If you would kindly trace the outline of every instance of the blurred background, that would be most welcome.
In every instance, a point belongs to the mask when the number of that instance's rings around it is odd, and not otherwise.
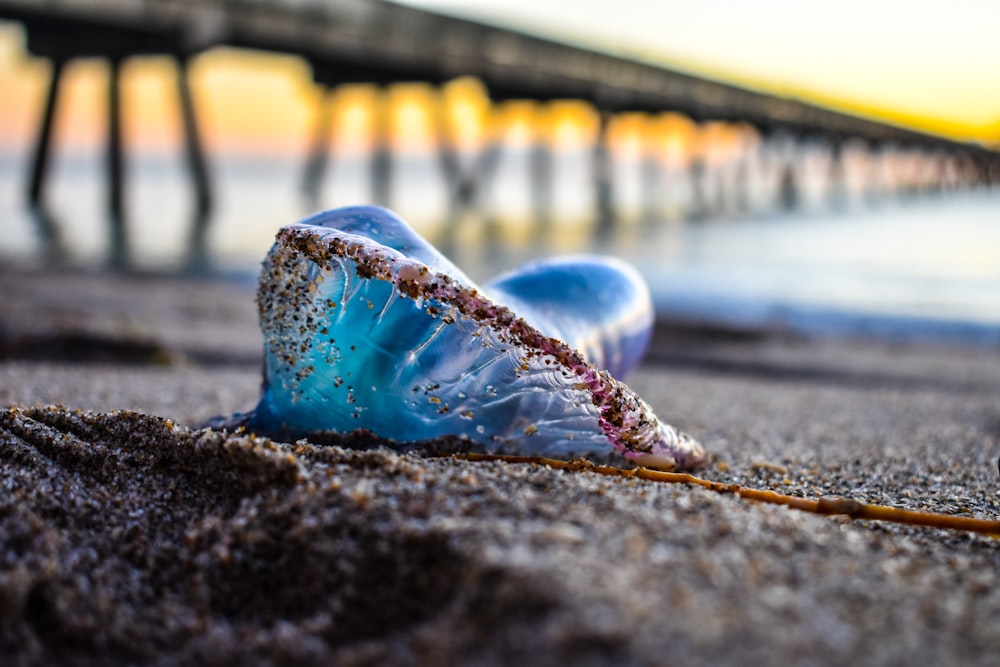
[[[0,261],[17,266],[55,265],[140,273],[187,273],[251,281],[278,228],[318,209],[374,202],[391,207],[479,281],[533,257],[566,252],[606,252],[632,261],[649,280],[661,318],[726,327],[940,339],[1000,345],[1000,42],[1000,5],[964,0],[942,3],[845,0],[830,6],[781,0],[680,2],[411,0],[403,5],[367,0],[91,0],[0,0]]]

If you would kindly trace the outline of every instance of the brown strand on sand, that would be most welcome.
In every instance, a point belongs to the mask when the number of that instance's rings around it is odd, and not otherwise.
[[[873,520],[920,526],[979,533],[1000,538],[1000,521],[909,510],[864,503],[841,497],[824,497],[817,500],[787,495],[771,491],[747,488],[737,484],[727,484],[703,479],[691,474],[652,470],[644,467],[625,469],[595,464],[582,459],[564,461],[541,457],[498,455],[469,453],[452,455],[471,461],[497,461],[543,465],[562,470],[591,472],[610,476],[631,477],[658,482],[695,485],[720,493],[731,493],[739,497],[766,503],[781,505],[798,510],[823,515],[841,515],[857,520]]]

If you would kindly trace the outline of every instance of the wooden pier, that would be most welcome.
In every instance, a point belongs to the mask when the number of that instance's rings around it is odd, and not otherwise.
[[[190,238],[194,257],[203,255],[212,202],[207,160],[200,139],[185,68],[191,57],[213,47],[226,46],[298,55],[310,63],[316,84],[327,88],[350,83],[384,84],[415,81],[439,84],[467,75],[481,79],[492,99],[583,100],[596,107],[604,121],[595,149],[595,160],[607,159],[603,144],[608,119],[619,112],[677,112],[700,124],[709,121],[749,124],[765,137],[777,134],[828,143],[837,156],[844,143],[861,140],[873,150],[885,146],[943,156],[962,162],[964,178],[972,185],[1000,183],[1000,154],[985,148],[809,104],[683,73],[656,65],[378,0],[127,0],[0,0],[0,18],[24,24],[30,54],[52,60],[52,76],[30,167],[28,198],[42,235],[55,241],[59,228],[46,212],[45,199],[53,116],[58,105],[60,82],[66,62],[79,57],[103,57],[110,63],[107,159],[108,203],[113,255],[121,264],[127,260],[127,233],[123,207],[125,182],[119,87],[120,65],[124,59],[139,55],[170,55],[179,62],[178,89],[189,171],[197,205]],[[326,161],[320,152],[309,161],[305,189],[315,195],[315,185]],[[606,211],[608,183],[597,182],[599,206]],[[381,165],[386,179],[385,159],[373,161]]]

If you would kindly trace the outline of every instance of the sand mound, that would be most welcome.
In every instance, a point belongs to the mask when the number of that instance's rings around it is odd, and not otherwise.
[[[903,534],[743,502],[691,488],[566,472],[535,466],[423,458],[389,452],[282,444],[259,438],[191,430],[136,412],[98,414],[54,408],[0,410],[0,531],[4,546],[0,568],[0,650],[16,664],[472,664],[636,664],[702,662],[745,664],[752,661],[879,664],[915,660],[971,662],[1000,650],[997,548],[991,539],[961,536],[961,553]]]

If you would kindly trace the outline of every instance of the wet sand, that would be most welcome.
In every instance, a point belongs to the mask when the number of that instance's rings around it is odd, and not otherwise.
[[[251,407],[259,391],[259,349],[251,285],[148,279],[129,284],[101,275],[38,275],[0,272],[0,406],[24,406],[0,413],[0,531],[5,547],[0,566],[0,652],[27,664],[388,664],[848,664],[992,664],[1000,651],[1000,541],[980,535],[817,516],[693,488],[526,465],[487,463],[280,443],[190,429],[208,417]],[[811,497],[829,494],[894,506],[985,518],[1000,517],[1000,354],[994,349],[723,334],[662,327],[647,363],[627,380],[664,419],[700,438],[711,454],[702,477]],[[30,407],[59,403],[68,410]]]

